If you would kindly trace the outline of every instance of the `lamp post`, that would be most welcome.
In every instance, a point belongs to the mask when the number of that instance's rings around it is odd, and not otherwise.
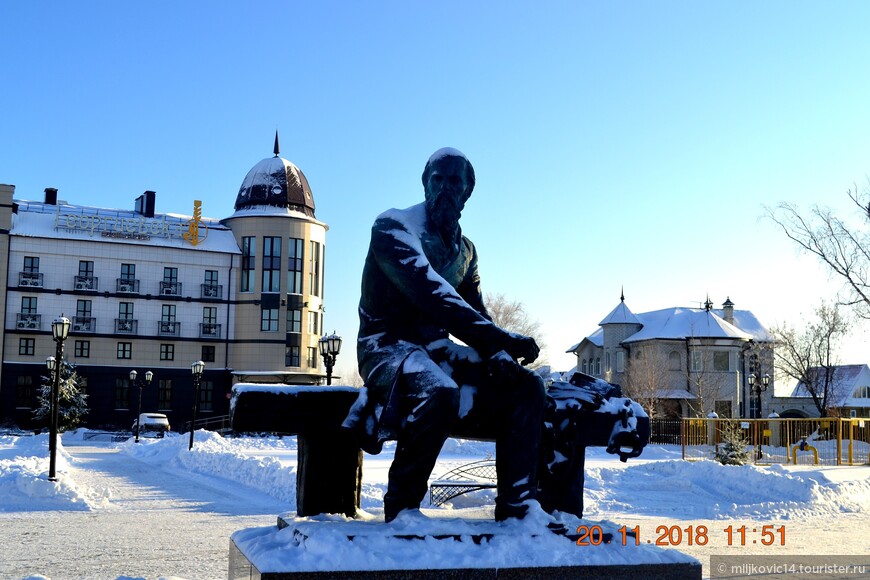
[[[194,439],[195,422],[196,420],[199,396],[200,385],[201,379],[205,366],[204,362],[200,360],[191,364],[191,369],[194,379],[194,395],[192,416],[190,433],[189,450],[192,450]]]
[[[50,432],[49,446],[50,460],[48,481],[56,481],[56,455],[57,443],[60,376],[62,368],[63,352],[63,343],[68,338],[71,321],[62,315],[52,322],[52,332],[56,347],[55,357],[49,357],[46,362],[49,369],[53,371],[53,378],[51,391],[50,412]]]
[[[136,370],[131,370],[129,374],[131,385],[136,386],[137,384],[139,389],[138,406],[138,412],[136,422],[135,439],[135,443],[139,443],[139,438],[142,409],[142,395],[143,385],[142,381],[136,381],[137,375],[138,374]],[[153,373],[150,370],[145,373],[145,386],[150,386],[153,377]]]
[[[749,374],[747,378],[755,399],[755,418],[759,419],[762,417],[761,406],[761,395],[762,391],[766,391],[770,382],[770,375],[766,373],[759,376],[754,372]],[[757,435],[758,439],[758,443],[756,451],[756,459],[760,460],[762,457],[761,435]],[[758,424],[755,428],[758,429]]]
[[[326,369],[326,384],[331,386],[332,371],[341,348],[342,342],[342,338],[334,333],[330,335],[322,337],[319,341],[319,350],[324,362]]]
[[[762,418],[761,405],[761,395],[762,391],[766,391],[769,385],[771,379],[769,374],[766,373],[762,375],[758,373],[753,372],[748,375],[747,379],[755,400],[755,415],[753,418]]]

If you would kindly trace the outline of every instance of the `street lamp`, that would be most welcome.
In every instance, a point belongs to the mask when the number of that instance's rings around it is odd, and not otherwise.
[[[56,458],[60,378],[63,356],[63,343],[68,338],[71,321],[62,315],[52,322],[52,330],[53,338],[56,343],[56,350],[55,357],[49,357],[46,362],[49,370],[53,371],[53,378],[51,391],[50,412],[50,435],[49,445],[50,461],[48,481],[56,481]]]
[[[129,374],[131,385],[134,386],[138,385],[139,389],[138,408],[138,413],[136,423],[135,438],[135,442],[139,443],[139,436],[142,411],[142,395],[143,385],[142,381],[136,381],[137,375],[138,374],[136,370],[131,370]],[[150,370],[145,373],[145,386],[150,386],[153,377],[153,373]]]
[[[204,362],[200,360],[191,364],[191,370],[194,377],[194,394],[192,418],[190,433],[189,450],[192,450],[194,439],[195,422],[196,420],[199,396],[200,384],[201,379],[205,366]]]
[[[762,391],[766,391],[769,385],[771,379],[770,375],[766,373],[757,377],[757,373],[751,372],[747,378],[750,388],[754,396],[755,400],[755,418],[762,418],[761,405],[761,395]]]
[[[324,362],[326,369],[326,384],[331,386],[332,371],[341,348],[342,342],[342,338],[334,333],[330,335],[322,337],[319,341],[319,350]]]
[[[758,377],[756,372],[751,372],[747,378],[751,389],[755,398],[755,418],[762,418],[761,405],[761,395],[762,391],[766,391],[770,382],[770,375],[766,373]],[[760,460],[762,456],[761,438],[758,434],[758,443],[756,451],[756,459]]]

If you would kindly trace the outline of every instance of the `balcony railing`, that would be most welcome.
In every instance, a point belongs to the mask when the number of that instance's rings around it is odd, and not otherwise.
[[[158,321],[158,335],[163,336],[180,336],[180,322]]]
[[[218,299],[222,298],[222,285],[201,284],[201,298],[209,298]]]
[[[213,338],[221,338],[221,324],[209,323],[200,323],[200,337]]]
[[[176,282],[169,282],[162,281],[160,284],[160,294],[163,296],[181,296],[182,290],[182,283]]]
[[[35,272],[19,272],[19,280],[18,285],[25,287],[43,287],[43,273]]]
[[[115,319],[115,333],[133,334],[137,334],[138,324],[138,320],[132,319]]]
[[[16,328],[20,330],[41,330],[41,314],[25,313],[18,313],[16,319]]]
[[[93,317],[83,317],[75,316],[72,322],[72,332],[95,332],[96,326],[96,319]]]
[[[132,279],[120,278],[116,280],[116,291],[120,293],[139,293],[139,279]]]
[[[99,280],[97,277],[89,276],[74,276],[74,289],[78,291],[97,291],[99,288]]]

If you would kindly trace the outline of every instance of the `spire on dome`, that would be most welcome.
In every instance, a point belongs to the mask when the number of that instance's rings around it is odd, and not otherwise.
[[[624,292],[624,286],[625,285],[621,286],[621,294],[620,298],[621,302],[623,302],[625,301]]]
[[[280,151],[278,134],[278,130],[276,129],[275,137],[274,146],[273,152],[275,157],[279,157]]]

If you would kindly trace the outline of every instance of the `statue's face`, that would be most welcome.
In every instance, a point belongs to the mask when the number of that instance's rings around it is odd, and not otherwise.
[[[437,159],[430,165],[430,172],[424,185],[426,208],[429,219],[436,227],[455,229],[457,225],[466,201],[470,197],[471,189],[466,176],[466,161],[460,157],[449,156]]]

